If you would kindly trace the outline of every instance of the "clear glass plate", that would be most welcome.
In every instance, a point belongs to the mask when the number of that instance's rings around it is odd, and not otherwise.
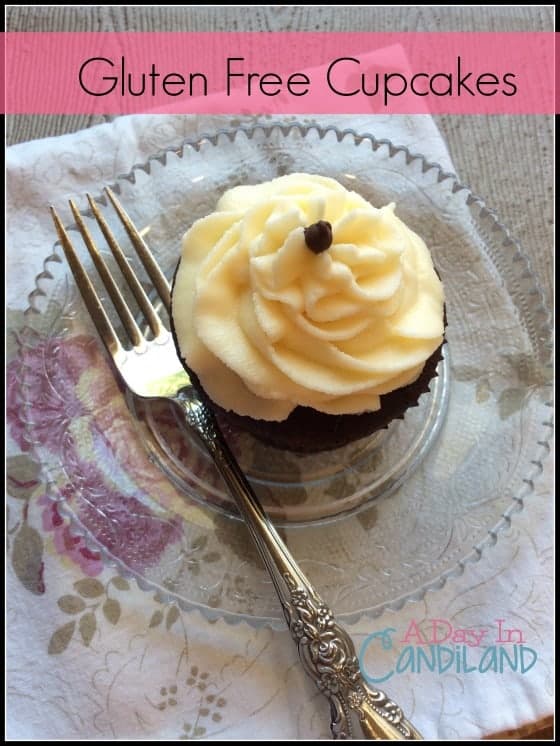
[[[250,436],[228,430],[227,436],[251,481],[305,572],[341,617],[351,620],[366,612],[375,615],[443,585],[448,576],[460,574],[466,562],[478,560],[530,494],[550,437],[550,327],[539,289],[524,255],[493,213],[452,175],[405,149],[367,135],[296,124],[241,128],[213,135],[154,156],[113,185],[136,224],[141,226],[164,271],[171,277],[178,259],[181,236],[194,220],[210,212],[222,192],[236,184],[260,182],[298,170],[332,176],[378,206],[395,201],[398,215],[426,240],[445,286],[448,320],[446,353],[430,392],[400,420],[383,432],[333,453],[302,457],[259,445]],[[123,573],[187,608],[200,608],[208,617],[282,625],[282,614],[275,594],[210,460],[197,448],[171,406],[137,401],[120,390],[59,249],[56,245],[32,295],[33,319],[20,340],[24,367],[21,390],[29,441],[47,476],[50,495],[71,519],[73,527]]]

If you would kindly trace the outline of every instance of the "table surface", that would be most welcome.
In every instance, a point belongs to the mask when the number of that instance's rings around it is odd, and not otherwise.
[[[223,7],[140,7],[12,6],[7,8],[6,31],[354,31],[554,31],[554,6],[516,7],[330,7],[285,6]],[[435,116],[460,178],[495,209],[531,258],[548,306],[552,305],[553,279],[553,116],[481,116]],[[6,141],[8,145],[75,131],[106,121],[102,116],[74,115],[13,115],[6,118]],[[536,739],[552,737],[552,725],[546,722],[546,728],[531,736]],[[514,739],[519,734],[499,734]]]

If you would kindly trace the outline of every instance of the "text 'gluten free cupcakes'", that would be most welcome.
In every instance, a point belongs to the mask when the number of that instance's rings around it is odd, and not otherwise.
[[[172,294],[172,319],[176,344],[188,370],[195,373],[210,400],[236,422],[270,444],[298,451],[316,451],[340,446],[385,426],[415,403],[434,377],[444,333],[444,292],[425,243],[396,216],[394,203],[378,209],[331,178],[293,173],[259,185],[234,187],[223,195],[213,213],[195,222],[185,235]]]

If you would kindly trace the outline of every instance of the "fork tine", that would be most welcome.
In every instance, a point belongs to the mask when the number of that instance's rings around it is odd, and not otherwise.
[[[51,215],[67,260],[76,281],[81,294],[91,317],[94,322],[102,340],[113,357],[122,351],[122,347],[111,322],[108,317],[98,296],[84,268],[54,207],[50,206]]]
[[[133,244],[167,311],[169,314],[171,301],[170,285],[160,269],[146,243],[136,228],[114,193],[108,186],[105,190],[128,234],[130,239]]]
[[[99,208],[92,197],[88,193],[87,197],[93,214],[99,225],[110,248],[129,286],[135,297],[137,302],[147,321],[154,336],[158,336],[164,329],[160,319],[157,313],[131,267]]]
[[[130,311],[128,306],[115,282],[107,265],[100,253],[76,205],[73,200],[68,200],[77,225],[98,272],[114,304],[120,318],[133,345],[136,346],[142,346],[144,339]]]

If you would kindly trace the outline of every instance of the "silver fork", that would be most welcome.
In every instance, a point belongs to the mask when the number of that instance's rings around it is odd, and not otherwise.
[[[270,521],[224,439],[205,397],[192,383],[177,355],[171,333],[164,325],[133,271],[96,202],[88,195],[90,208],[150,328],[153,338],[148,340],[142,333],[74,202],[69,202],[76,224],[127,333],[131,346],[123,346],[56,210],[51,206],[51,212],[62,247],[90,315],[125,384],[139,397],[161,397],[173,401],[180,409],[193,432],[210,455],[235,500],[276,589],[289,628],[306,671],[329,700],[331,707],[331,730],[334,738],[357,738],[399,740],[421,739],[420,734],[404,716],[401,708],[382,692],[369,687],[362,676],[353,643],[349,635],[335,620],[332,613],[300,569]],[[106,193],[126,231],[165,308],[170,309],[170,286],[145,242],[113,192],[107,187]]]

